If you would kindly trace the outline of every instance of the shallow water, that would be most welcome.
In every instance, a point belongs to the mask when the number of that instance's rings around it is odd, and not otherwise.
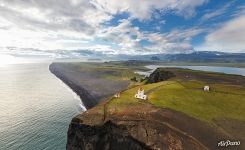
[[[21,65],[7,65],[3,67],[0,67],[0,138],[1,136],[0,144],[0,150],[53,150],[55,149],[60,150],[65,149],[67,130],[72,117],[83,111],[80,107],[81,101],[75,93],[74,93],[64,84],[57,78],[49,72],[48,68],[49,64],[25,64]]]

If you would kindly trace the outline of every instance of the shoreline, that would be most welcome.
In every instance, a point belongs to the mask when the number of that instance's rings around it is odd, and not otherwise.
[[[58,71],[55,67],[52,66],[53,63],[52,63],[49,65],[49,69],[52,74],[53,74],[61,81],[70,88],[73,92],[79,96],[81,101],[85,107],[87,109],[88,109],[92,108],[95,104],[95,102],[92,97],[84,88],[80,87],[74,83],[66,77],[62,75],[62,73]]]
[[[78,105],[81,107],[78,107],[82,109],[82,112],[88,111],[87,110],[84,104],[83,103],[83,102],[80,96],[71,88],[64,82],[59,78],[56,76],[51,72],[55,77],[56,78],[57,78],[62,85],[62,87],[63,85],[65,89],[66,87],[67,91],[69,91],[71,93],[74,98],[75,99],[80,101],[81,103]]]
[[[75,92],[79,95],[84,105],[88,110],[84,113],[80,114],[73,118],[70,124],[67,135],[67,149],[72,149],[85,146],[84,145],[89,144],[95,147],[98,143],[105,145],[109,143],[113,140],[114,143],[120,143],[120,141],[125,141],[124,145],[136,145],[140,142],[147,147],[154,143],[160,147],[164,144],[170,147],[175,146],[177,142],[164,141],[161,137],[170,138],[180,142],[181,143],[189,143],[186,145],[178,144],[178,146],[186,149],[192,147],[191,149],[197,148],[202,149],[216,148],[217,142],[223,139],[231,139],[234,137],[243,137],[237,132],[236,128],[241,129],[240,122],[235,122],[236,120],[229,120],[226,122],[217,119],[215,123],[220,126],[210,126],[211,124],[202,120],[200,115],[200,119],[193,117],[192,113],[180,112],[173,108],[161,107],[155,104],[158,103],[144,103],[136,101],[127,96],[122,94],[122,99],[113,100],[108,102],[99,103],[113,95],[118,87],[123,88],[126,84],[122,86],[125,81],[111,80],[102,76],[105,74],[109,75],[113,73],[107,70],[89,69],[90,66],[80,64],[64,63],[52,63],[49,68],[49,70]],[[187,69],[167,68],[172,71],[182,80],[186,81],[192,79],[199,80],[209,84],[216,83],[235,84],[239,85],[245,82],[244,77],[235,75],[218,74],[218,76],[214,76],[205,73],[193,72]],[[230,123],[234,123],[236,129],[230,129]],[[102,137],[102,142],[97,139],[98,136]],[[103,139],[104,138],[103,137],[114,137],[108,140],[108,138]],[[226,131],[230,133],[234,131],[234,134],[227,134]],[[185,77],[188,75],[192,77],[190,79]],[[219,125],[220,123],[227,124],[223,126]],[[185,122],[189,122],[191,125],[185,124]],[[126,134],[130,138],[124,138]],[[238,80],[240,83],[233,83]],[[157,137],[156,139],[152,139],[151,137]]]
[[[100,79],[97,77],[95,77],[90,74],[86,72],[81,72],[77,70],[77,69],[70,66],[65,66],[70,63],[50,63],[49,68],[50,72],[53,74],[65,84],[75,93],[80,97],[81,101],[87,110],[95,106],[100,102],[113,95],[117,92],[122,90],[123,89],[127,88],[128,84],[126,81],[120,82],[110,81],[106,79]],[[114,87],[117,86],[116,88]]]

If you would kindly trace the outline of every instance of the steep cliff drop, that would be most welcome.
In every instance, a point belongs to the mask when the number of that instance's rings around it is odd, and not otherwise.
[[[82,99],[85,105],[89,110],[73,118],[69,127],[67,141],[67,149],[70,150],[146,150],[150,149],[163,150],[198,150],[217,149],[217,143],[222,140],[227,139],[232,139],[232,137],[219,129],[211,126],[204,122],[177,111],[165,108],[159,108],[145,101],[135,99],[134,103],[126,98],[127,99],[122,98],[120,103],[117,98],[109,98],[115,93],[126,88],[128,84],[127,82],[117,82],[104,79],[100,79],[86,72],[78,71],[78,69],[64,64],[53,64],[49,67],[51,71],[73,89]],[[120,84],[123,86],[115,86]]]
[[[186,115],[185,114],[168,109],[161,109],[144,102],[132,106],[115,106],[112,101],[107,101],[73,118],[69,128],[68,134],[67,149],[70,150],[114,150],[157,149],[162,150],[166,149],[171,150],[196,150],[217,149],[217,142],[223,138],[228,138],[228,136],[221,133],[202,122]]]

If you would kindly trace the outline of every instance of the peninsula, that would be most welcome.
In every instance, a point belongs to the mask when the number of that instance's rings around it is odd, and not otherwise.
[[[67,145],[67,150],[84,149],[94,150],[125,149],[141,150],[152,149],[168,149],[177,150],[181,149],[192,150],[218,149],[218,143],[225,140],[235,141],[239,141],[241,145],[229,147],[229,149],[244,149],[244,140],[245,120],[245,77],[236,75],[230,75],[219,73],[215,73],[176,68],[158,68],[148,77],[141,76],[135,73],[135,71],[147,71],[142,62],[117,62],[95,63],[52,63],[49,70],[75,91],[81,98],[85,106],[88,110],[72,119],[68,132]],[[134,98],[139,89],[144,89],[144,93],[147,97],[146,100]],[[203,91],[205,86],[211,87],[209,90]],[[117,92],[119,94],[114,96]]]

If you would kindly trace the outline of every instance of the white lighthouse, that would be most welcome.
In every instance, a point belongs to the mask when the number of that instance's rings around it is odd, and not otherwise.
[[[139,88],[137,93],[135,94],[135,98],[146,100],[147,99],[147,95],[144,94],[144,89],[140,88]]]

